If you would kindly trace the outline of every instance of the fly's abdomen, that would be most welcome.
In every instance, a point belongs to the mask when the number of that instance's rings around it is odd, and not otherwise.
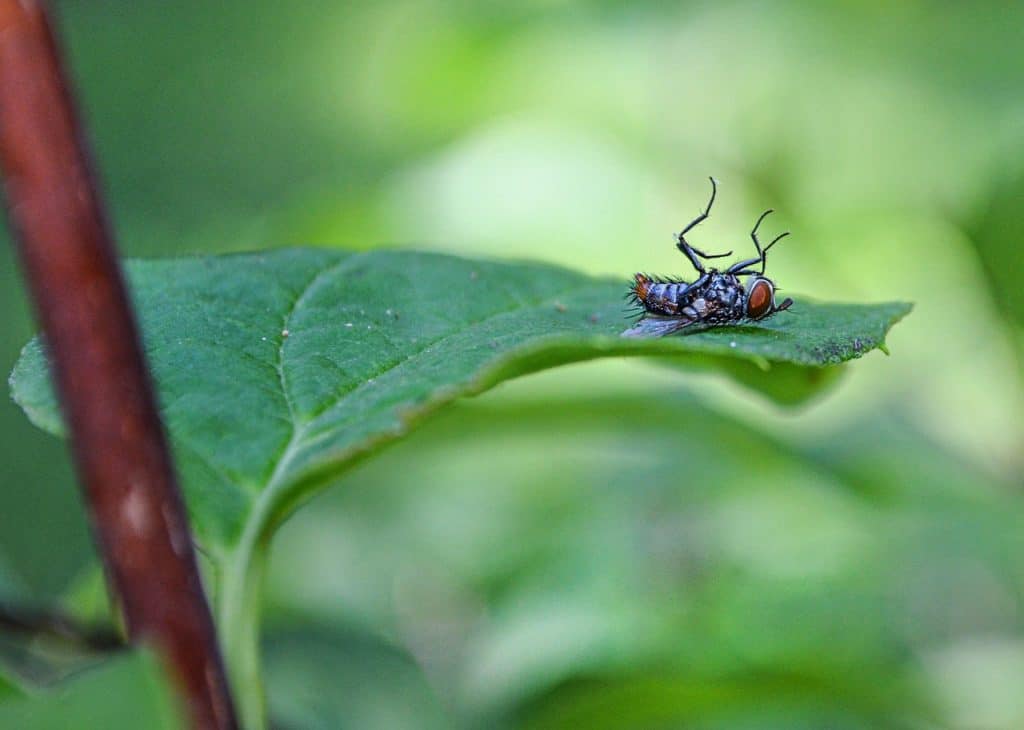
[[[676,315],[679,311],[679,294],[687,288],[687,283],[658,281],[642,274],[636,274],[632,290],[635,299],[647,312],[664,315]]]

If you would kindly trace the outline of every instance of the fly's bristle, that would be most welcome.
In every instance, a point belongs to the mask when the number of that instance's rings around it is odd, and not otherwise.
[[[632,288],[632,292],[639,303],[647,298],[652,280],[649,276],[638,272],[634,277],[634,282]]]

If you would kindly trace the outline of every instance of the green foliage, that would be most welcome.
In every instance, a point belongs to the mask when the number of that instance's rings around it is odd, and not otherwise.
[[[691,218],[706,198],[706,174],[721,176],[723,194],[695,241],[713,251],[742,246],[758,212],[771,205],[794,235],[774,252],[769,271],[783,287],[841,301],[915,300],[920,310],[891,336],[895,358],[819,368],[703,349],[731,332],[636,344],[651,361],[725,375],[780,403],[804,403],[846,372],[844,387],[795,418],[694,379],[615,360],[551,372],[439,410],[414,431],[402,417],[381,417],[376,437],[333,428],[322,437],[340,447],[254,512],[290,426],[271,372],[283,308],[270,301],[246,367],[228,358],[202,398],[179,398],[193,366],[216,371],[222,362],[209,350],[253,339],[222,305],[210,323],[182,316],[180,338],[197,362],[153,349],[184,480],[230,652],[256,635],[254,608],[264,604],[266,691],[273,717],[285,728],[410,726],[512,727],[575,724],[729,728],[1022,727],[1024,613],[1020,492],[1022,425],[1020,338],[1020,88],[1024,73],[1016,40],[1023,6],[612,2],[584,3],[309,2],[143,3],[59,3],[60,24],[122,251],[129,257],[221,252],[300,243],[363,249],[412,244],[474,257],[533,258],[598,272],[680,271],[667,234]],[[18,605],[51,605],[83,564],[90,576],[63,600],[81,618],[84,594],[104,593],[63,444],[32,428],[14,402],[0,403],[0,592]],[[436,397],[447,398],[514,372],[621,347],[618,307],[606,320],[572,335],[574,353],[543,349],[532,364],[513,346]],[[0,359],[9,367],[34,329],[9,246],[0,246]],[[261,533],[335,476],[340,484],[277,531],[264,602],[244,587],[259,584]],[[212,415],[210,399],[257,388],[245,414]],[[743,338],[760,333],[817,311],[803,303]],[[338,397],[352,403],[367,390],[353,371],[327,377],[356,387]],[[437,403],[408,392],[414,423]],[[243,699],[261,691],[257,673],[237,677]],[[59,427],[47,392],[35,416]],[[923,712],[917,679],[942,712]],[[625,284],[608,281],[608,303],[618,303]],[[36,665],[40,643],[13,657]],[[17,673],[10,691],[38,692]],[[305,363],[295,379],[330,369]],[[691,397],[672,392],[689,382],[700,387]],[[580,314],[567,305],[552,327]],[[473,291],[460,280],[445,299]],[[102,600],[86,618],[107,619]],[[273,299],[257,286],[243,296]]]
[[[333,628],[311,626],[307,624],[300,629],[295,628],[272,633],[263,644],[267,666],[266,683],[275,726],[313,730],[333,730],[340,727],[363,728],[416,728],[420,730],[440,730],[452,727],[415,659],[400,648],[359,631],[339,631]]]
[[[1018,327],[1024,327],[1024,291],[1019,278],[1024,268],[1024,250],[1020,244],[1024,239],[1024,218],[1021,214],[1020,203],[1024,194],[1024,164],[1018,163],[1007,167],[1006,171],[996,179],[978,207],[964,224],[965,230],[976,249],[989,285],[989,292],[1003,317]]]
[[[4,673],[0,673],[0,701],[6,700],[13,697],[20,697],[23,693],[18,683]]]
[[[920,438],[907,438],[905,428],[876,412],[794,444],[789,432],[776,437],[672,388],[659,388],[658,400],[589,392],[559,397],[557,410],[523,381],[499,393],[454,407],[380,457],[364,464],[280,532],[268,581],[269,601],[297,632],[310,623],[392,638],[412,647],[457,727],[589,726],[602,714],[608,727],[771,727],[929,727],[936,714],[936,694],[946,691],[944,647],[970,646],[972,627],[989,626],[1001,636],[1024,619],[1008,597],[1024,589],[1014,558],[1021,550],[1019,502],[1004,485],[982,480]],[[310,675],[345,671],[344,656],[323,630],[321,642],[275,668],[281,654],[267,651],[268,676],[284,676],[301,664]],[[272,714],[292,715],[292,702],[271,692]],[[980,581],[976,591],[949,595],[948,583]]]
[[[527,716],[523,726],[540,730],[567,730],[584,727],[596,730],[620,730],[624,728],[683,727],[699,730],[734,730],[738,728],[765,730],[816,730],[827,728],[889,730],[918,728],[920,718],[908,719],[908,707],[896,684],[879,693],[869,677],[845,685],[792,674],[752,673],[748,676],[715,678],[711,681],[674,674],[671,670],[663,669],[642,677],[582,681],[562,688]],[[834,699],[834,703],[821,703],[822,695]]]
[[[178,711],[155,659],[144,653],[135,653],[111,660],[72,679],[55,689],[27,698],[3,702],[0,706],[0,727],[24,730],[92,730],[99,728],[114,730],[142,728],[157,730],[174,730],[183,726]]]

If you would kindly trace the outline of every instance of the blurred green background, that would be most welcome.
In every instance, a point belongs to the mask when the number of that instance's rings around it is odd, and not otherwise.
[[[457,406],[299,512],[278,536],[267,591],[265,655],[271,713],[278,728],[392,727],[1011,728],[1024,727],[1024,455],[1024,289],[1024,58],[1019,44],[1021,4],[933,2],[445,2],[65,1],[57,8],[123,252],[136,257],[312,244],[354,248],[413,246],[480,256],[541,259],[625,279],[635,270],[687,272],[669,237],[705,205],[708,174],[721,181],[717,206],[694,240],[701,246],[745,252],[757,213],[774,206],[767,230],[794,231],[773,253],[770,272],[784,289],[824,300],[914,300],[917,309],[889,338],[892,358],[875,353],[852,365],[836,390],[797,412],[783,412],[711,375],[684,376],[641,362],[591,362],[529,377]],[[51,605],[95,580],[94,559],[63,444],[34,430],[12,403],[0,403],[0,595],[25,605]],[[34,329],[9,246],[3,246],[0,359],[8,369]]]

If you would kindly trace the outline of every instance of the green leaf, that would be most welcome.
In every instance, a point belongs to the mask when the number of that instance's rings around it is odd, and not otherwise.
[[[267,669],[267,693],[274,727],[326,730],[337,728],[450,728],[454,724],[446,715],[443,703],[429,684],[422,668],[407,652],[376,637],[334,627],[311,626],[307,619],[300,629],[275,629],[263,643]]]
[[[476,261],[428,253],[378,251],[355,254],[329,250],[294,249],[254,254],[130,262],[128,270],[150,359],[197,536],[221,568],[220,621],[230,632],[254,633],[257,578],[265,545],[274,528],[293,508],[361,458],[398,438],[427,415],[460,396],[476,394],[515,376],[570,362],[608,356],[653,356],[683,367],[719,370],[783,402],[804,399],[831,379],[838,364],[883,346],[888,329],[910,310],[907,304],[852,305],[818,304],[799,299],[793,310],[753,326],[723,328],[650,341],[619,337],[628,324],[623,312],[624,281],[595,279],[551,265]],[[41,346],[35,341],[27,346],[12,375],[13,395],[35,424],[58,434],[62,429]],[[231,657],[239,648],[229,636],[227,650],[236,675],[240,664],[255,667],[255,644],[247,642],[249,657]]]
[[[1024,294],[1018,277],[1024,263],[1020,242],[1024,233],[1024,222],[1020,214],[1020,202],[1024,193],[1024,161],[1011,159],[999,173],[997,177],[976,208],[966,218],[962,224],[979,257],[988,285],[988,292],[994,300],[1000,314],[1018,327],[1024,327]]]
[[[23,690],[16,680],[8,674],[6,668],[0,666],[0,703],[10,698],[19,697],[23,696]]]
[[[923,701],[908,703],[903,678],[897,677],[884,684],[864,677],[834,678],[806,677],[795,673],[774,675],[766,672],[745,676],[708,681],[698,677],[676,676],[661,670],[650,675],[574,682],[544,697],[528,715],[522,726],[550,730],[585,727],[597,730],[622,730],[647,727],[748,728],[783,728],[792,729],[833,727],[895,730],[918,727],[931,719]],[[822,696],[833,700],[831,706],[822,702]]]
[[[757,326],[732,327],[654,340],[627,340],[617,336],[626,327],[621,305],[624,283],[593,279],[553,266],[474,261],[433,254],[381,252],[350,254],[327,250],[289,250],[258,254],[131,262],[129,270],[166,421],[176,449],[198,534],[210,550],[235,544],[257,513],[265,522],[279,521],[289,506],[358,457],[403,434],[418,419],[456,397],[478,393],[508,378],[568,362],[613,355],[648,355],[689,367],[722,370],[781,399],[801,395],[828,378],[822,369],[883,346],[886,330],[909,310],[908,304],[850,305],[801,303]],[[27,346],[11,377],[14,396],[35,424],[56,434],[63,431],[39,342]],[[772,387],[781,373],[788,393]]]
[[[111,660],[81,674],[52,690],[25,699],[11,699],[0,703],[0,727],[24,730],[70,730],[136,728],[171,729],[182,727],[181,720],[156,660],[147,654],[137,653]]]

